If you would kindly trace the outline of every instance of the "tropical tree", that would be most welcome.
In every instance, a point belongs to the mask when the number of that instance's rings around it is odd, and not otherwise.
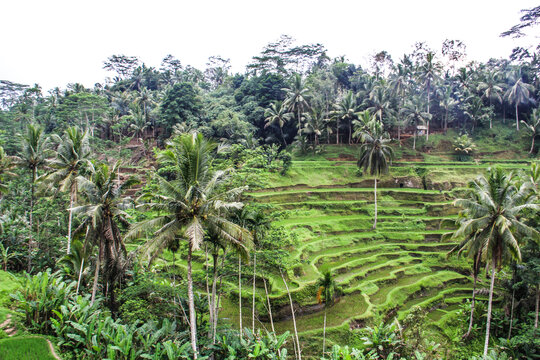
[[[295,74],[292,80],[290,87],[281,89],[286,92],[286,99],[284,104],[289,110],[291,112],[295,114],[298,124],[298,132],[300,132],[302,127],[301,123],[302,121],[302,114],[309,108],[309,104],[310,92],[300,74]]]
[[[7,176],[8,177],[17,175],[11,171],[15,165],[16,158],[12,156],[7,155],[3,147],[0,145],[0,195],[8,191],[8,186],[4,182]]]
[[[521,122],[525,127],[527,131],[531,134],[531,147],[529,153],[530,154],[532,154],[534,150],[535,140],[536,137],[540,135],[540,108],[538,108],[532,111],[530,118],[529,123],[525,122],[526,121],[521,120]]]
[[[209,164],[215,145],[205,140],[201,134],[193,133],[176,137],[169,141],[165,150],[159,154],[158,160],[165,164],[173,165],[176,170],[176,178],[170,181],[156,174],[158,187],[155,193],[147,196],[146,207],[159,212],[157,217],[139,223],[133,226],[126,236],[130,238],[140,237],[149,229],[157,229],[142,249],[143,253],[152,261],[175,237],[183,237],[188,243],[187,272],[191,346],[196,359],[198,354],[197,343],[196,315],[193,290],[192,267],[192,252],[199,249],[206,233],[210,231],[221,239],[247,251],[251,246],[252,237],[249,231],[226,218],[230,210],[242,208],[244,203],[230,200],[236,198],[244,191],[245,187],[222,191],[222,186],[226,184],[229,172],[225,171],[210,172]]]
[[[381,123],[383,122],[383,114],[388,112],[391,108],[391,104],[388,90],[384,82],[382,80],[381,83],[375,86],[371,92],[369,96],[369,101],[370,107],[367,108],[375,115],[378,116]]]
[[[129,200],[122,197],[123,192],[139,182],[136,178],[132,177],[123,182],[119,183],[117,179],[117,173],[121,163],[117,162],[112,167],[104,163],[91,166],[89,178],[78,175],[77,180],[79,191],[84,198],[84,204],[77,206],[72,209],[73,214],[80,214],[82,220],[81,229],[86,229],[86,238],[98,248],[96,259],[94,280],[91,301],[94,302],[97,290],[97,284],[102,263],[103,261],[103,283],[109,297],[110,305],[113,312],[115,305],[114,291],[117,283],[123,276],[127,262],[127,253],[117,222],[128,224],[128,215],[125,211],[130,204]]]
[[[354,93],[352,91],[348,91],[342,99],[338,103],[334,105],[335,110],[332,112],[333,116],[340,120],[345,121],[348,127],[349,132],[348,136],[348,140],[349,144],[352,144],[352,123],[356,116],[356,112],[358,111],[358,107]],[[339,127],[336,132],[339,134]]]
[[[419,124],[425,124],[428,120],[432,118],[432,115],[422,110],[423,106],[422,102],[420,97],[417,96],[412,98],[412,100],[406,103],[405,107],[401,110],[402,116],[404,116],[408,123],[413,124],[414,128],[413,133],[413,149],[415,149],[416,143],[417,128]]]
[[[495,71],[487,71],[483,80],[479,82],[478,87],[478,91],[482,93],[482,98],[488,99],[490,108],[492,107],[492,101],[495,100],[502,104],[503,98],[502,99],[503,91],[503,84],[498,82],[499,73]],[[492,127],[492,121],[490,116],[490,130]]]
[[[279,127],[281,136],[284,146],[288,146],[287,145],[283,131],[283,127],[287,122],[290,118],[291,113],[288,113],[287,106],[281,101],[276,101],[270,105],[270,107],[266,109],[265,114],[266,118],[265,119],[265,128],[269,127],[269,126],[277,124]]]
[[[504,96],[507,101],[515,106],[516,126],[516,130],[519,131],[519,114],[518,109],[519,105],[529,103],[531,100],[531,94],[534,90],[533,86],[524,82],[520,73],[515,73],[511,76],[511,80],[514,84],[510,87],[509,87]]]
[[[387,133],[384,132],[383,125],[380,121],[374,121],[369,125],[369,130],[364,132],[362,139],[363,143],[360,149],[360,156],[357,164],[364,172],[369,171],[369,175],[374,176],[374,203],[375,209],[373,229],[376,229],[377,219],[377,177],[388,172],[389,166],[389,162],[393,157],[394,154],[392,149],[388,144],[389,140]]]
[[[430,115],[430,96],[432,88],[434,82],[438,80],[441,67],[439,63],[435,61],[435,54],[431,52],[428,52],[424,63],[418,69],[420,78],[426,91],[427,97],[427,108],[426,112]],[[426,140],[430,139],[429,138],[429,122],[432,117],[427,117],[427,125]]]
[[[319,304],[324,303],[324,309],[323,332],[323,358],[325,355],[325,342],[326,328],[327,308],[334,303],[334,296],[337,289],[337,284],[330,271],[328,270],[321,275],[323,276],[318,279],[317,284],[319,287],[317,293],[317,300]]]
[[[448,127],[449,119],[449,114],[452,109],[458,104],[458,101],[453,98],[453,94],[451,86],[447,86],[442,94],[442,97],[439,103],[439,106],[445,110],[444,123],[443,127],[445,134],[446,132]]]
[[[68,224],[67,253],[69,254],[71,249],[72,227],[72,208],[77,200],[78,182],[78,177],[81,170],[86,167],[90,169],[93,166],[90,160],[91,152],[89,141],[88,130],[83,131],[78,127],[74,126],[67,129],[62,137],[54,133],[51,138],[58,146],[56,150],[56,157],[50,162],[50,166],[55,170],[47,175],[45,179],[49,180],[53,185],[58,184],[58,190],[62,192],[68,191],[70,195],[70,202],[68,211],[69,215]]]
[[[453,234],[453,238],[464,238],[458,248],[473,254],[480,251],[482,260],[491,266],[491,280],[489,294],[484,355],[487,356],[489,341],[493,295],[496,272],[509,259],[521,260],[521,250],[516,235],[531,236],[539,236],[538,232],[526,224],[522,216],[525,209],[539,210],[540,206],[532,202],[525,185],[519,188],[514,183],[514,177],[512,173],[507,174],[501,168],[489,169],[485,176],[480,176],[469,184],[469,190],[466,198],[456,200],[454,204],[462,208],[459,228]]]
[[[411,72],[409,67],[403,64],[398,64],[395,72],[391,76],[389,85],[394,96],[399,96],[399,107],[402,109],[405,101],[405,94],[408,87],[408,83],[410,79]],[[397,122],[398,132],[398,140],[400,143],[401,131],[401,126],[405,124],[398,120]]]
[[[32,123],[27,125],[26,132],[22,137],[22,148],[16,161],[19,165],[24,167],[30,171],[31,194],[30,199],[29,224],[28,253],[27,271],[30,272],[31,268],[31,261],[32,257],[31,253],[34,245],[33,232],[33,217],[35,198],[35,192],[36,182],[38,178],[38,171],[48,163],[47,159],[49,152],[49,147],[50,143],[49,138],[45,136],[43,127],[37,124]]]

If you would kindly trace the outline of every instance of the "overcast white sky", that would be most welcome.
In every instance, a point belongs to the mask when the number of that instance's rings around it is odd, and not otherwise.
[[[211,0],[187,1],[155,0],[151,1],[97,0],[90,1],[70,0],[6,0],[2,5],[0,55],[0,79],[29,84],[38,83],[47,89],[57,86],[63,87],[70,82],[80,82],[87,86],[103,81],[107,74],[102,68],[103,61],[112,54],[138,55],[147,65],[159,67],[162,58],[170,53],[186,64],[203,69],[209,56],[218,55],[231,59],[234,72],[242,72],[253,56],[258,54],[267,43],[277,40],[281,34],[288,34],[301,43],[323,43],[331,57],[345,55],[350,62],[364,65],[368,55],[381,50],[388,50],[396,60],[405,52],[410,52],[415,41],[425,41],[433,48],[438,50],[444,38],[459,39],[466,43],[469,60],[486,60],[492,57],[507,57],[518,42],[514,39],[500,38],[499,34],[518,22],[521,9],[537,6],[539,1],[527,0],[380,0],[376,1],[354,0],[311,1],[297,0]],[[529,43],[539,40],[533,36],[525,41]]]

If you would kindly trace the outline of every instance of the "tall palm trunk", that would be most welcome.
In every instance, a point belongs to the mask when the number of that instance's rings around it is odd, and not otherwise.
[[[430,114],[430,86],[428,83],[427,101],[427,113]],[[428,118],[427,122],[426,139],[427,142],[429,139],[429,129],[430,121]]]
[[[540,284],[537,284],[536,289],[536,299],[535,318],[535,323],[534,328],[537,329],[538,327],[539,314],[540,300]]]
[[[487,314],[486,333],[484,349],[484,357],[487,357],[489,342],[490,330],[492,307],[492,303],[494,287],[495,278],[496,270],[496,266],[495,261],[493,261],[492,266],[491,282],[490,287],[488,306]]]
[[[271,308],[271,304],[268,291],[265,277],[263,277],[263,280],[267,302],[269,315],[271,326],[272,331],[275,335],[275,331],[273,319]]]
[[[100,268],[100,264],[102,253],[102,245],[100,244],[98,248],[99,248],[97,257],[96,262],[96,267],[94,276],[92,293],[91,300],[91,304],[93,304],[94,303],[97,290],[98,281]]]
[[[374,220],[373,229],[376,229],[377,221],[377,177],[375,177],[374,182],[374,211],[375,209],[374,216]]]
[[[296,323],[294,308],[291,295],[286,281],[282,271],[280,268],[280,273],[283,281],[285,285],[287,293],[289,298],[293,322],[293,326],[295,335],[296,343],[297,347],[298,359],[301,360],[301,349],[299,341]]]
[[[413,133],[413,150],[415,150],[416,140],[416,133],[417,131],[415,126],[415,129]]]
[[[509,326],[508,341],[511,337],[513,324],[514,310],[515,294],[515,288],[514,290],[513,288],[512,293],[511,309],[510,324]]]
[[[35,170],[33,170],[33,175],[31,187],[30,207],[29,222],[29,228],[28,249],[27,272],[30,273],[32,266],[32,258],[33,236],[33,211],[34,205],[35,183]]]
[[[213,277],[211,294],[211,298],[210,305],[212,316],[210,323],[210,330],[208,336],[209,340],[211,337],[214,344],[215,342],[215,335],[214,327],[217,326],[217,321],[215,318],[217,317],[216,302],[217,275],[217,269],[218,253],[212,254],[213,258]]]
[[[284,135],[283,130],[281,125],[280,127],[280,131],[283,142],[285,147],[287,146],[287,145]]]
[[[256,249],[254,249],[254,258],[253,277],[253,286],[252,293],[253,291],[252,298],[252,328],[253,334],[255,331],[255,301],[256,281]]]
[[[324,359],[325,355],[325,343],[326,327],[327,311],[326,306],[326,302],[325,304],[324,314],[323,329],[323,351],[322,356]]]
[[[189,322],[190,329],[190,333],[191,345],[193,353],[193,358],[197,359],[198,354],[197,345],[197,341],[196,316],[194,302],[193,286],[192,271],[192,244],[190,243],[188,247],[188,255],[187,259],[188,267],[187,275],[188,283],[188,292],[189,312],[190,324]]]
[[[530,154],[532,154],[534,150],[535,140],[535,134],[533,134],[532,139],[531,147],[529,153]]]
[[[516,130],[519,131],[519,126],[518,109],[518,102],[516,101],[515,111],[516,117]]]
[[[474,317],[475,303],[476,286],[477,282],[477,276],[473,274],[473,289],[472,293],[471,310],[470,316],[469,327],[467,332],[463,337],[463,338],[467,338],[469,337],[472,330]]]
[[[68,227],[67,251],[67,255],[71,253],[71,244],[72,224],[72,210],[75,198],[75,189],[73,189],[73,187],[77,185],[72,185],[72,187],[70,194],[70,206],[69,210]]]
[[[238,256],[238,274],[239,302],[239,332],[241,338],[242,336],[242,301],[241,272],[241,258],[239,254]]]
[[[352,121],[353,120],[349,119],[349,145],[352,145]]]
[[[336,121],[336,144],[339,145],[339,117]]]

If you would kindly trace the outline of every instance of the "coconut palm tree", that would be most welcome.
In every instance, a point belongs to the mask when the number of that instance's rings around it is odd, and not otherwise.
[[[11,171],[15,165],[16,158],[12,156],[7,155],[3,147],[0,145],[0,195],[8,191],[8,186],[4,182],[6,177],[17,176]]]
[[[283,127],[290,119],[291,115],[292,114],[288,113],[287,106],[281,101],[276,101],[270,105],[270,107],[265,110],[265,123],[264,127],[266,128],[272,125],[277,124],[279,127],[282,140],[285,148],[287,145],[283,131]]]
[[[419,124],[425,124],[430,118],[431,120],[432,115],[422,110],[423,106],[421,98],[416,96],[417,97],[413,97],[411,101],[407,102],[405,106],[402,110],[402,115],[406,118],[407,122],[414,125],[413,136],[413,151],[416,145],[416,140],[417,128]]]
[[[538,108],[532,111],[530,118],[529,123],[525,122],[526,121],[521,120],[521,122],[525,127],[527,131],[531,134],[531,147],[529,153],[530,154],[532,154],[534,150],[535,140],[536,137],[540,135],[540,108]]]
[[[394,96],[399,96],[399,107],[402,109],[405,101],[405,94],[407,90],[410,79],[411,71],[410,73],[410,68],[403,64],[398,64],[396,70],[391,77],[389,85]],[[400,143],[401,129],[401,125],[405,125],[398,121],[397,120],[398,134],[398,140]]]
[[[426,55],[426,59],[424,63],[419,67],[419,76],[421,80],[426,91],[427,97],[427,108],[426,112],[430,115],[430,97],[433,84],[436,81],[440,78],[439,75],[441,67],[439,63],[435,61],[435,54],[429,51]],[[427,120],[427,125],[426,140],[430,139],[429,138],[429,122],[431,118],[430,116]]]
[[[495,100],[502,104],[503,98],[502,99],[503,91],[503,84],[498,81],[499,73],[496,71],[487,71],[483,80],[479,82],[478,87],[478,91],[482,93],[482,98],[487,98],[489,101],[489,105],[491,109],[492,106],[492,101]],[[490,116],[490,130],[492,127],[492,121]]]
[[[114,311],[115,304],[114,291],[116,284],[122,277],[126,266],[127,258],[126,249],[117,224],[121,222],[128,225],[128,215],[125,211],[130,202],[121,196],[123,192],[139,182],[136,178],[132,177],[123,182],[119,183],[117,179],[117,173],[121,163],[117,162],[113,166],[103,163],[95,165],[90,168],[90,174],[89,178],[78,175],[77,181],[79,192],[84,199],[84,203],[72,209],[73,214],[80,214],[82,220],[81,229],[87,229],[86,237],[88,241],[98,247],[98,253],[96,257],[95,274],[91,301],[94,302],[97,289],[97,282],[103,261],[103,283],[109,297],[111,310]]]
[[[530,102],[532,93],[534,90],[533,86],[524,82],[519,72],[515,72],[511,77],[511,80],[513,84],[506,92],[504,96],[507,101],[515,106],[516,124],[516,130],[519,131],[519,118],[518,107],[522,104],[526,104]]]
[[[27,271],[30,272],[31,268],[31,254],[34,242],[33,235],[33,214],[35,198],[35,188],[39,169],[45,166],[48,162],[47,158],[51,149],[49,147],[50,143],[49,138],[45,136],[43,127],[37,124],[32,123],[27,125],[26,132],[22,137],[22,148],[16,160],[17,164],[26,168],[30,171],[31,193],[30,198],[29,227],[30,231],[28,241],[28,254]]]
[[[532,202],[525,185],[518,189],[514,184],[514,177],[512,173],[507,174],[500,168],[488,169],[486,176],[480,176],[469,184],[469,192],[466,198],[456,200],[453,204],[462,207],[460,225],[453,235],[454,238],[461,238],[465,240],[458,246],[471,253],[480,252],[482,260],[491,266],[491,281],[489,295],[484,356],[487,355],[489,341],[494,283],[497,270],[502,266],[504,262],[513,259],[520,261],[521,257],[520,247],[516,235],[533,236],[539,236],[538,232],[524,223],[521,217],[525,209],[540,210],[540,206]]]
[[[377,177],[388,172],[389,166],[388,162],[392,159],[394,154],[392,148],[388,145],[387,145],[390,140],[387,133],[384,132],[383,125],[380,121],[374,121],[370,123],[369,130],[364,132],[362,139],[363,144],[360,149],[360,154],[357,166],[363,168],[364,173],[369,170],[369,174],[374,176],[374,199],[375,211],[373,229],[376,229],[377,219]]]
[[[334,105],[335,110],[332,113],[335,117],[346,122],[349,131],[348,138],[349,145],[352,144],[352,123],[356,116],[356,112],[358,111],[358,107],[354,93],[352,91],[348,91],[342,99],[338,103]],[[339,134],[339,128],[338,131]]]
[[[386,88],[385,84],[382,80],[381,83],[375,86],[373,90],[369,93],[369,101],[370,107],[368,108],[374,115],[378,116],[381,123],[383,122],[383,114],[390,110],[391,106],[388,89]]]
[[[458,103],[458,101],[453,98],[453,93],[452,88],[451,86],[447,86],[444,88],[444,92],[442,92],[442,96],[440,101],[439,106],[445,110],[444,125],[443,124],[444,132],[446,133],[448,126],[449,118],[449,114],[453,107],[454,108]],[[491,122],[491,117],[490,120]]]
[[[55,143],[59,144],[56,150],[56,157],[51,161],[50,166],[55,170],[46,175],[45,179],[54,185],[58,184],[58,190],[62,192],[69,191],[70,197],[68,228],[67,253],[69,254],[71,249],[72,227],[72,209],[77,199],[78,184],[77,180],[80,172],[85,167],[90,169],[93,166],[90,160],[91,152],[89,141],[88,130],[83,131],[78,127],[74,126],[67,129],[62,137],[56,134],[52,135],[52,139]]]
[[[297,119],[298,125],[298,132],[301,132],[302,125],[301,124],[303,116],[302,115],[309,107],[310,92],[300,74],[295,74],[292,80],[292,82],[289,88],[282,88],[286,93],[286,99],[284,105],[288,108],[290,112],[294,113]]]
[[[318,279],[317,284],[319,288],[317,292],[317,300],[319,304],[324,303],[324,309],[323,332],[323,352],[322,354],[324,359],[325,353],[325,340],[326,328],[327,308],[334,303],[334,295],[337,289],[337,284],[330,271],[328,270]]]
[[[169,141],[165,150],[159,154],[158,160],[165,164],[173,165],[176,170],[176,178],[170,181],[156,175],[158,187],[156,193],[145,196],[148,201],[145,205],[148,209],[159,211],[160,215],[155,218],[141,222],[133,226],[125,237],[136,238],[144,235],[147,230],[152,228],[157,229],[154,233],[154,237],[143,246],[142,251],[150,260],[154,259],[173,238],[181,237],[188,242],[188,253],[187,257],[188,269],[187,274],[191,345],[195,359],[198,355],[195,305],[194,301],[192,271],[192,253],[199,249],[206,233],[210,232],[223,240],[247,251],[251,246],[252,236],[248,230],[230,221],[226,216],[231,210],[242,208],[244,203],[230,200],[236,198],[244,191],[245,187],[222,191],[222,186],[226,184],[228,171],[210,172],[209,164],[215,145],[205,140],[201,134],[193,133],[182,135]]]

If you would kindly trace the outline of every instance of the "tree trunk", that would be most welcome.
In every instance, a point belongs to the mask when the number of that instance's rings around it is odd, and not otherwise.
[[[474,316],[475,304],[475,294],[476,290],[477,276],[473,275],[473,288],[471,306],[471,311],[470,316],[469,327],[467,332],[463,337],[463,338],[467,338],[469,337],[472,330]]]
[[[187,275],[188,283],[188,300],[189,304],[190,330],[191,345],[193,353],[193,358],[197,359],[198,354],[197,345],[197,329],[196,316],[194,302],[193,286],[192,271],[192,244],[189,244],[188,249],[188,255],[187,259],[188,267]]]
[[[445,116],[444,131],[445,135],[447,133],[448,121],[448,109],[446,109],[445,112]]]
[[[82,258],[79,274],[77,284],[76,291],[76,295],[78,295],[78,293],[81,281],[83,269],[84,267],[84,256],[83,259]]]
[[[339,145],[339,117],[336,121],[336,144]]]
[[[535,323],[534,328],[537,329],[538,327],[539,314],[540,300],[540,284],[537,284],[536,289],[536,299],[535,318]]]
[[[253,291],[252,298],[252,330],[254,334],[255,332],[255,301],[256,281],[256,249],[254,249],[254,258],[253,277],[253,288],[252,293]]]
[[[241,338],[242,336],[242,298],[241,279],[241,258],[239,254],[238,256],[238,281],[239,287],[238,285],[239,291],[239,332]]]
[[[219,287],[220,291],[218,295],[217,296],[217,302],[215,308],[214,324],[213,333],[213,340],[215,344],[215,340],[217,331],[217,327],[219,315],[219,309],[221,296],[221,292],[223,276],[221,274],[219,277]],[[221,263],[221,268],[223,268],[227,252],[225,248]]]
[[[349,145],[352,145],[352,121],[353,120],[349,119]]]
[[[210,306],[213,315],[210,324],[210,329],[208,337],[209,339],[212,338],[213,343],[215,343],[214,330],[214,326],[216,326],[217,322],[214,317],[217,317],[216,304],[216,299],[217,277],[217,268],[218,254],[214,252],[213,257],[213,273],[212,290]]]
[[[413,133],[413,150],[415,150],[416,138],[416,128]]]
[[[67,249],[67,254],[71,254],[71,242],[72,222],[72,211],[74,200],[75,195],[73,191],[73,189],[70,194],[70,205],[68,223],[68,230]]]
[[[326,322],[327,314],[326,303],[325,305],[324,313],[323,330],[323,351],[322,356],[324,359],[325,355],[325,344],[326,326]]]
[[[32,258],[33,236],[33,212],[34,204],[35,184],[35,180],[37,176],[36,173],[36,169],[32,169],[32,177],[31,192],[30,203],[29,226],[28,250],[27,272],[30,273],[32,265]]]
[[[427,113],[430,114],[430,87],[428,84],[427,102]],[[428,118],[427,122],[426,137],[426,143],[429,139],[429,127],[430,121]]]
[[[97,287],[99,275],[101,257],[102,253],[101,246],[100,244],[96,261],[96,267],[94,276],[92,293],[91,300],[91,304],[93,304],[94,303],[97,290]]]
[[[518,109],[518,102],[516,101],[515,111],[516,115],[516,130],[519,131],[519,126]]]
[[[295,314],[291,295],[286,281],[282,271],[280,267],[280,272],[281,276],[286,288],[290,303],[291,311],[293,321],[293,325],[296,341],[298,353],[298,359],[301,360],[301,349],[299,341],[297,329],[296,325]]]
[[[493,260],[492,269],[489,297],[487,314],[486,333],[484,349],[484,357],[486,357],[488,352],[489,341],[490,331],[491,317],[492,307],[492,303],[494,287],[496,268],[495,260],[494,262]]]
[[[514,311],[515,293],[515,289],[513,289],[512,294],[511,310],[510,323],[509,327],[508,340],[511,338],[512,329],[513,323]]]
[[[284,135],[283,131],[281,126],[280,125],[280,130],[282,139],[285,147],[287,146],[287,145]]]
[[[533,134],[532,138],[532,142],[531,147],[529,153],[530,154],[532,154],[534,150],[535,138],[535,134]]]
[[[373,229],[376,229],[377,221],[377,177],[375,177],[374,182],[374,220]]]
[[[265,289],[265,292],[267,300],[269,316],[272,330],[272,331],[275,335],[275,330],[274,326],[272,313],[271,308],[271,304],[268,292],[266,282],[266,280],[263,276],[263,281]]]

